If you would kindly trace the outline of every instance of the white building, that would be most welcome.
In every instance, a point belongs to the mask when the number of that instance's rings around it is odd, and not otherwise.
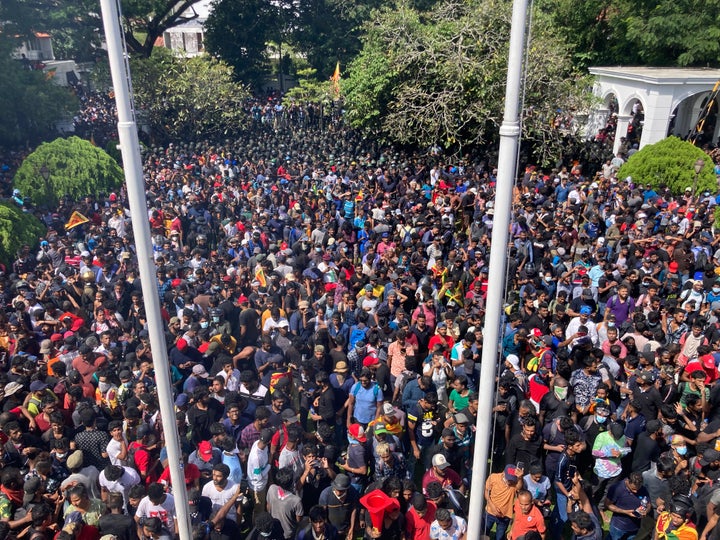
[[[627,135],[628,129],[636,114],[643,114],[642,121],[635,121],[641,133],[639,143],[640,147],[657,142],[672,134],[685,139],[692,130],[715,85],[720,79],[720,69],[686,68],[619,67],[594,67],[589,70],[595,77],[594,93],[601,101],[591,118],[588,133],[595,127],[603,127],[610,113],[618,114],[614,148],[614,153],[618,150],[621,138]],[[704,138],[716,143],[720,133],[720,124],[717,120],[717,102],[705,122]]]

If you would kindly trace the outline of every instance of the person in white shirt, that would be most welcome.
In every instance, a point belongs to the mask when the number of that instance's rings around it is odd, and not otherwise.
[[[212,482],[208,482],[202,489],[202,496],[208,498],[212,504],[212,512],[218,512],[227,504],[237,498],[238,494],[238,486],[228,478],[230,473],[229,467],[222,462],[213,466],[212,475]],[[224,518],[237,522],[237,512],[235,504],[231,504]]]
[[[106,451],[112,465],[121,466],[127,464],[128,452],[128,443],[123,433],[123,425],[122,421],[113,421],[109,423],[108,427],[111,439],[106,448]]]
[[[464,519],[452,514],[447,509],[441,508],[436,511],[436,518],[430,526],[429,538],[433,540],[464,540],[466,537],[467,527],[467,523]]]
[[[108,465],[99,475],[99,482],[102,500],[105,500],[107,493],[114,492],[122,493],[125,505],[127,505],[130,488],[140,483],[141,479],[139,473],[134,469],[129,467],[112,465]]]
[[[169,531],[176,535],[178,534],[176,510],[173,495],[164,493],[164,487],[158,483],[153,483],[148,487],[147,496],[142,499],[138,505],[135,516],[135,520],[138,525],[138,536],[142,538],[141,521],[145,518],[155,517],[159,518],[163,526]]]
[[[566,329],[566,339],[575,338],[573,344],[582,336],[576,336],[580,327],[583,326],[587,328],[587,335],[591,340],[595,347],[599,346],[599,341],[596,324],[590,320],[591,308],[587,306],[582,306],[580,309],[580,315],[571,319]]]
[[[269,447],[272,437],[272,431],[266,428],[261,431],[260,437],[252,446],[248,455],[247,470],[248,485],[253,493],[255,500],[255,504],[253,514],[256,519],[258,514],[265,511],[267,490],[269,478],[269,473],[271,468],[269,460]]]

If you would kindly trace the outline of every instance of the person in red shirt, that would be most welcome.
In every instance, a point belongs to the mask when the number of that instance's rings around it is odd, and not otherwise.
[[[436,505],[432,501],[428,501],[425,496],[419,493],[415,493],[412,498],[410,506],[406,514],[406,538],[409,540],[425,540],[429,538],[430,527],[435,518]]]
[[[146,485],[156,482],[158,478],[157,471],[158,460],[152,456],[149,445],[151,437],[151,431],[148,425],[142,423],[137,429],[136,435],[137,439],[129,445],[128,449],[129,453],[132,457],[132,465],[138,472]]]
[[[532,531],[537,531],[544,539],[546,529],[544,517],[538,507],[533,504],[533,499],[532,494],[528,491],[523,489],[519,491],[518,495],[514,503],[514,515],[512,527],[510,533],[510,539],[515,540]]]
[[[193,488],[199,489],[200,485],[200,478],[201,474],[199,469],[196,464],[188,463],[189,456],[186,451],[182,453],[183,469],[186,488],[189,490]],[[166,467],[163,471],[158,480],[158,482],[167,487],[172,485],[170,474],[170,468]]]
[[[704,371],[706,375],[705,381],[705,385],[712,385],[720,376],[715,361],[714,357],[709,346],[707,345],[700,345],[698,348],[698,358],[691,361],[686,365],[681,379],[689,381],[689,375],[695,371]]]
[[[450,465],[443,454],[435,454],[432,459],[432,467],[424,474],[422,482],[423,491],[430,482],[439,482],[443,488],[450,486],[464,492],[464,487],[460,476],[457,472],[450,468]]]

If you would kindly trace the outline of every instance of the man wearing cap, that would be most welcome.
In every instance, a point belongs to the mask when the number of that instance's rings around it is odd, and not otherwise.
[[[369,470],[366,455],[365,444],[367,441],[364,428],[358,423],[352,423],[348,428],[348,441],[349,443],[345,460],[339,462],[338,467],[348,475],[354,488],[360,493],[363,491]]]
[[[200,476],[205,481],[211,480],[212,475],[212,468],[223,461],[221,451],[217,448],[213,447],[210,441],[201,441],[198,445],[196,450],[192,451],[188,457],[188,462],[197,468]]]
[[[271,441],[270,450],[271,462],[277,466],[279,454],[285,446],[288,440],[288,429],[292,426],[299,426],[300,419],[300,415],[296,413],[293,409],[287,408],[282,411],[281,416],[282,423],[279,428],[274,433]]]
[[[328,520],[338,531],[339,538],[354,538],[354,533],[357,522],[357,518],[359,509],[359,494],[351,484],[350,479],[346,474],[338,474],[333,481],[331,485],[324,489],[320,495],[318,504],[326,509],[328,513]]]
[[[522,478],[524,471],[508,464],[502,472],[493,473],[488,476],[485,486],[485,499],[486,503],[484,519],[484,534],[489,537],[491,530],[495,526],[495,540],[504,540],[514,512],[514,503],[517,492],[522,486]]]
[[[445,488],[451,487],[459,490],[464,493],[465,489],[460,476],[451,466],[451,465],[443,453],[438,453],[432,456],[430,469],[423,475],[422,482],[422,486],[424,491],[430,482],[439,482]]]
[[[599,345],[597,329],[596,324],[589,319],[592,312],[591,308],[584,304],[580,309],[580,315],[571,319],[566,329],[565,335],[566,339],[574,339],[576,343],[581,337],[583,337],[587,335],[595,346]],[[581,327],[586,329],[585,334],[582,330]]]

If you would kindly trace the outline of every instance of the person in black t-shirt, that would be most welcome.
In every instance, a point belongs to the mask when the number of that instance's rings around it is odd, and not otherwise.
[[[119,540],[137,540],[137,528],[131,515],[123,514],[123,494],[119,492],[109,492],[106,503],[111,513],[101,516],[98,522],[98,526],[101,535],[114,535]]]

